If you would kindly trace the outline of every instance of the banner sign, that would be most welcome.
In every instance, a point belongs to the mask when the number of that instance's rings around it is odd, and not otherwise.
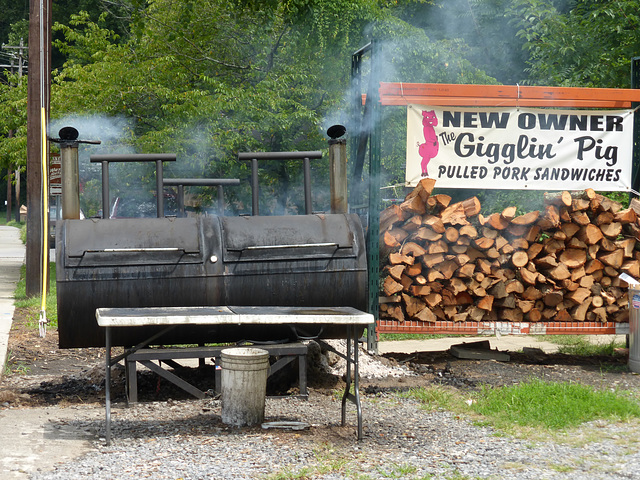
[[[548,190],[581,190],[587,188],[602,191],[627,191],[631,188],[633,115],[632,110],[570,110],[509,108],[434,107],[410,104],[407,109],[407,146],[406,179],[408,185],[414,186],[425,176],[436,179],[438,188],[474,188]]]

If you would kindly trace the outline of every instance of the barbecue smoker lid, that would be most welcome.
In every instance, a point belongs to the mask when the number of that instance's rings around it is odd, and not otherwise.
[[[79,220],[68,220],[64,222],[63,235],[65,246],[65,266],[73,266],[147,265],[154,264],[201,263],[200,224],[196,218],[135,218],[137,219]]]
[[[363,246],[363,236],[361,226],[356,216],[335,214],[325,215],[229,217],[219,217],[223,239],[223,257],[226,262],[289,260],[300,260],[355,257]]]

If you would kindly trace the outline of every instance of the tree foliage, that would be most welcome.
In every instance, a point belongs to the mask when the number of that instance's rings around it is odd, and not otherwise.
[[[508,12],[518,27],[517,36],[522,39],[529,56],[528,83],[539,85],[575,86],[588,87],[629,87],[630,60],[640,52],[640,14],[637,1],[629,0],[602,1],[596,0],[576,0],[563,14],[552,0],[518,0],[511,2]]]

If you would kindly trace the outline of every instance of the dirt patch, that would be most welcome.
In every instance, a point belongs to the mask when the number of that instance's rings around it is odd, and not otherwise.
[[[623,354],[612,356],[581,356],[561,354],[548,354],[541,351],[536,351],[529,354],[518,352],[509,352],[510,360],[506,362],[491,360],[467,360],[459,359],[446,352],[422,352],[410,354],[388,354],[384,357],[405,365],[425,379],[435,384],[449,385],[461,389],[477,389],[482,385],[501,386],[512,385],[535,378],[549,381],[578,383],[598,388],[629,389],[640,389],[640,375],[629,372],[627,365],[627,356]]]
[[[590,385],[599,388],[640,390],[640,376],[628,372],[626,355],[606,356],[576,356],[560,354],[545,354],[539,350],[528,354],[510,352],[510,362],[490,360],[461,360],[446,352],[422,352],[410,354],[390,353],[375,359],[384,367],[405,367],[406,375],[389,375],[378,378],[361,378],[362,392],[372,394],[388,390],[404,390],[412,387],[430,385],[445,385],[465,390],[478,389],[483,384],[495,386],[512,385],[534,378],[560,382],[573,382]],[[94,403],[104,401],[104,348],[58,349],[58,332],[52,329],[42,339],[30,320],[29,312],[24,309],[16,309],[9,340],[8,359],[0,385],[0,408],[62,404]],[[191,398],[186,393],[150,372],[141,370],[138,376],[139,400],[144,401]],[[213,389],[213,366],[181,369],[178,375],[205,391]],[[344,386],[342,376],[330,375],[313,368],[309,373],[309,386],[317,390],[334,390]],[[292,371],[290,378],[280,378],[271,393],[296,393],[296,374]],[[113,397],[115,401],[124,399],[124,373],[121,369],[114,372]]]

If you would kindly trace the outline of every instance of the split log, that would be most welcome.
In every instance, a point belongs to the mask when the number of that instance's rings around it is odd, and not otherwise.
[[[444,235],[447,242],[452,243],[457,241],[460,235],[459,230],[454,227],[448,227],[446,230]]]
[[[503,219],[509,222],[515,218],[517,210],[517,207],[513,206],[511,206],[506,208],[502,211],[501,215]]]
[[[410,265],[414,264],[415,260],[415,257],[398,253],[391,253],[389,256],[389,260],[391,264],[403,264]]]
[[[635,223],[638,217],[636,213],[633,209],[627,208],[629,209],[622,210],[614,214],[614,221],[623,224]]]
[[[439,211],[446,208],[450,204],[451,198],[449,195],[443,194],[432,195],[427,201],[426,204],[433,209],[434,208]]]
[[[571,300],[577,304],[581,304],[588,298],[592,295],[590,289],[581,287],[570,293],[565,297]]]
[[[512,262],[514,266],[519,267],[524,267],[529,261],[529,255],[524,251],[517,251],[513,253],[512,258]]]
[[[633,254],[635,249],[636,242],[635,238],[628,238],[620,240],[615,242],[616,247],[622,249],[624,254],[624,258],[633,258]]]
[[[542,317],[541,311],[536,309],[532,309],[528,314],[528,320],[531,322],[537,322],[541,321]]]
[[[550,204],[556,205],[571,206],[573,198],[570,192],[566,191],[556,192],[549,193],[545,192],[543,196],[544,202]]]
[[[423,225],[428,227],[432,229],[435,233],[445,234],[446,228],[441,218],[433,215],[428,215],[423,217]]]
[[[395,265],[389,268],[388,270],[391,277],[397,281],[399,281],[401,278],[406,268],[406,265],[398,264],[400,265]]]
[[[591,224],[582,227],[577,234],[577,238],[582,241],[588,245],[593,245],[599,242],[603,238],[603,234],[602,230],[598,226]]]
[[[383,290],[386,296],[391,296],[402,291],[404,286],[395,280],[391,276],[387,276],[383,284]]]
[[[587,254],[585,250],[581,249],[567,249],[562,252],[559,257],[560,262],[564,264],[568,268],[573,269],[584,266],[587,260]]]
[[[412,240],[419,242],[430,242],[439,240],[444,236],[440,233],[436,232],[429,227],[423,226],[418,229],[411,237]]]
[[[530,285],[535,285],[537,282],[538,277],[538,273],[529,271],[527,268],[521,268],[519,269],[520,275],[521,277],[524,282]]]
[[[418,298],[403,293],[402,298],[404,302],[406,312],[409,317],[414,317],[418,313],[422,311],[426,307],[426,303]]]
[[[624,253],[622,249],[620,249],[615,251],[608,254],[599,256],[598,258],[601,262],[614,268],[618,269],[622,266],[624,257]]]
[[[425,322],[432,323],[436,323],[437,319],[436,315],[432,312],[432,310],[427,307],[424,308],[424,309],[417,313],[414,317],[416,319]]]
[[[494,296],[490,295],[486,295],[477,303],[477,307],[483,310],[487,311],[491,311],[493,307]]]
[[[464,225],[469,223],[466,218],[466,214],[464,208],[461,203],[457,203],[450,206],[443,210],[440,216],[443,224]]]
[[[409,233],[416,231],[422,224],[422,216],[420,215],[414,215],[404,222],[402,226],[402,229]]]
[[[509,226],[510,221],[504,218],[498,213],[494,213],[488,217],[487,222],[490,226],[496,230],[503,230]]]
[[[520,226],[525,226],[533,224],[539,218],[540,212],[538,211],[532,211],[520,216],[514,218],[511,222],[512,224]]]
[[[578,304],[578,306],[573,310],[572,315],[572,319],[579,321],[584,321],[587,313],[590,307],[592,302],[592,298],[586,298],[585,300]]]
[[[418,244],[414,242],[408,242],[401,246],[400,252],[405,255],[410,255],[414,257],[419,257],[424,255],[427,253],[425,249]]]
[[[613,222],[608,224],[604,224],[600,226],[600,229],[605,236],[611,238],[617,238],[620,234],[622,230],[622,224],[618,222]]]
[[[543,244],[538,243],[534,243],[530,245],[530,246],[527,250],[527,255],[530,261],[534,259],[541,253],[544,248]]]
[[[476,229],[473,225],[469,224],[470,225],[464,225],[460,227],[459,231],[459,235],[468,237],[472,239],[477,237],[478,233]]]

